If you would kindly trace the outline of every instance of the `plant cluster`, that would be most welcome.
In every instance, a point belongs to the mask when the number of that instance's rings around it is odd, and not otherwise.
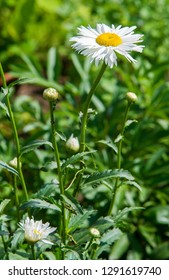
[[[70,1],[71,5],[57,1],[51,1],[52,5],[45,5],[46,1],[22,1],[14,8],[14,16],[3,31],[3,38],[8,38],[11,31],[11,41],[4,46],[0,41],[2,66],[0,66],[1,81],[0,102],[0,201],[0,259],[84,259],[165,259],[169,258],[168,225],[169,221],[168,154],[169,143],[168,139],[169,99],[167,44],[167,8],[164,9],[166,1],[161,1],[154,7],[153,1],[135,1],[134,5],[127,1],[120,1],[122,6],[129,7],[121,19],[118,1],[114,1],[114,16],[112,25],[111,1],[97,1],[97,6],[91,2],[87,5],[82,1]],[[3,18],[8,16],[16,1],[2,1],[1,5],[6,11],[0,21],[3,25]],[[50,12],[52,22],[61,22],[57,36],[53,31],[46,30]],[[23,30],[22,18],[16,15],[27,10],[33,9]],[[144,38],[135,31],[135,27],[123,28],[118,23],[129,26],[138,25],[140,33],[144,33]],[[104,24],[94,24],[101,15],[104,6]],[[90,59],[76,54],[70,48],[70,37],[75,49]],[[10,74],[14,77],[13,81],[7,82],[6,70],[11,69]],[[82,14],[76,17],[76,22],[72,23],[75,16],[69,12],[77,5],[76,15]],[[38,40],[34,40],[33,32],[39,25],[42,31],[36,33]],[[82,24],[79,35],[75,36],[75,27]],[[142,44],[146,46],[143,54],[139,54],[143,49]],[[47,48],[47,57],[42,55]],[[99,65],[100,71],[91,61]],[[89,13],[84,14],[83,6]],[[41,42],[46,39],[46,45]],[[161,21],[157,20],[161,14]],[[41,17],[42,10],[45,16]],[[63,4],[68,9],[63,9]],[[35,53],[39,54],[33,58]]]

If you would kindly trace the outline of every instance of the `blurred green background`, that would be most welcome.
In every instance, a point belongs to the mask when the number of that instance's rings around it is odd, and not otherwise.
[[[139,62],[134,66],[120,57],[117,67],[107,70],[94,98],[91,106],[97,111],[97,115],[89,120],[89,129],[87,137],[89,147],[99,149],[99,151],[89,163],[91,170],[95,168],[102,171],[106,168],[116,168],[116,156],[106,147],[97,142],[103,139],[115,139],[119,132],[126,104],[124,97],[127,91],[134,91],[138,96],[138,102],[133,106],[129,117],[138,123],[132,123],[126,130],[126,138],[124,143],[122,167],[129,170],[137,179],[142,188],[142,194],[128,187],[124,187],[118,202],[121,207],[130,206],[144,206],[145,210],[135,213],[130,213],[119,227],[125,232],[122,238],[108,250],[109,258],[146,259],[169,259],[169,128],[169,56],[168,52],[169,44],[169,0],[152,0],[148,1],[140,0],[106,0],[87,1],[79,0],[49,0],[0,0],[0,60],[6,73],[10,80],[17,77],[24,77],[33,79],[33,85],[16,87],[13,97],[13,106],[20,134],[21,144],[25,145],[37,138],[49,139],[48,126],[49,117],[46,105],[41,97],[43,88],[51,85],[59,89],[62,97],[57,109],[58,129],[68,137],[72,134],[79,137],[79,124],[78,115],[81,108],[81,100],[83,101],[92,81],[98,70],[95,65],[91,65],[85,57],[75,54],[68,39],[77,34],[77,27],[81,25],[95,27],[97,23],[101,23],[128,26],[137,25],[136,33],[144,34],[144,42],[145,48],[142,54],[132,54]],[[45,162],[50,161],[51,157],[49,150],[41,150],[34,153],[26,154],[23,163],[27,177],[31,178],[30,187],[30,192],[38,191],[39,185],[44,184],[54,177],[52,171],[47,175],[41,170]],[[7,162],[14,157],[15,153],[12,141],[12,134],[9,122],[4,111],[0,110],[0,144],[0,158]],[[91,205],[100,211],[100,217],[109,203],[109,192],[101,185],[95,188],[91,186],[83,191],[85,208]],[[8,182],[8,175],[1,171],[0,182],[2,188],[1,199],[12,195],[11,188]],[[62,159],[67,156],[64,145],[60,145]]]

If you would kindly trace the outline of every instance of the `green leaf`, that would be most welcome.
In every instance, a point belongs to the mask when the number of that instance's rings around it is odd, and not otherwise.
[[[65,256],[65,260],[81,260],[80,255],[79,256],[78,252],[71,250],[70,250],[66,252]]]
[[[120,169],[117,169],[113,170],[105,170],[107,171],[93,173],[92,175],[87,176],[85,180],[84,181],[85,186],[87,184],[96,183],[94,182],[100,181],[111,178],[124,178],[130,180],[134,180],[134,177],[127,171],[122,169],[118,170]]]
[[[112,244],[116,241],[123,235],[122,231],[117,228],[114,228],[114,229],[107,231],[106,232],[101,238],[100,243],[100,245],[97,251],[96,252],[95,258],[98,258],[100,254],[104,251],[108,250]]]
[[[129,185],[134,186],[140,191],[142,191],[141,187],[137,182],[133,181],[126,181],[125,184]]]
[[[36,199],[32,199],[22,205],[21,208],[21,209],[25,210],[23,209],[30,208],[36,208],[45,209],[49,209],[61,212],[60,208],[54,204],[52,204],[48,202],[44,201],[46,200]]]
[[[118,211],[118,213],[114,216],[113,217],[114,221],[116,224],[120,221],[123,216],[132,211],[138,210],[142,210],[145,208],[143,207],[127,207],[122,210]]]
[[[28,83],[30,79],[28,78],[21,78],[17,79],[17,80],[13,82],[8,85],[9,88],[14,86],[17,85],[24,84]]]
[[[83,212],[81,207],[77,200],[69,194],[67,193],[64,194],[66,195],[61,195],[63,199],[64,202],[66,203],[65,206],[67,209],[76,214],[78,213],[82,214]]]
[[[7,107],[6,104],[0,101],[0,107],[5,110],[8,117],[9,117],[9,112]]]
[[[114,229],[106,231],[101,238],[101,243],[105,243],[110,245],[120,238],[123,233],[122,233],[120,229],[116,228],[114,228]]]
[[[45,172],[49,171],[47,170],[52,170],[57,169],[57,163],[54,161],[50,161],[52,162],[46,162],[40,169]]]
[[[120,142],[123,138],[124,137],[120,134],[119,134],[114,141],[116,143]]]
[[[58,189],[57,186],[59,185],[52,183],[48,183],[36,193],[34,197],[41,198],[43,197],[44,199],[44,196],[49,197],[54,196],[56,193]]]
[[[74,231],[78,228],[83,226],[84,222],[86,222],[90,216],[94,213],[94,210],[89,210],[91,211],[87,211],[82,214],[78,214],[71,217],[68,227],[68,231],[69,233]]]
[[[112,139],[107,139],[109,140],[99,140],[98,143],[101,143],[106,145],[114,150],[117,155],[118,150],[116,145],[110,140]]]
[[[13,168],[7,164],[0,160],[0,166],[5,169],[12,173],[13,173],[13,174],[18,176],[19,175],[16,169]]]
[[[120,238],[120,239],[117,240],[113,246],[111,252],[109,256],[109,259],[114,260],[120,259],[123,255],[128,249],[128,248],[130,245],[130,244],[127,234],[123,234]]]
[[[160,205],[157,206],[149,208],[151,209],[146,210],[145,215],[151,219],[156,223],[160,224],[164,224],[168,225],[169,223],[169,205],[164,206]]]
[[[125,128],[126,127],[130,126],[132,123],[137,123],[139,121],[135,120],[127,120],[125,124]]]
[[[25,153],[27,153],[36,149],[43,145],[49,145],[53,150],[53,146],[51,142],[44,140],[36,140],[30,143],[30,144],[26,146],[21,149],[21,155]]]
[[[65,134],[59,131],[56,131],[56,134],[61,140],[66,142],[66,136],[64,135]]]
[[[0,216],[3,212],[3,211],[8,203],[12,200],[9,199],[5,199],[1,202],[0,207]]]
[[[164,242],[157,247],[151,252],[150,256],[149,256],[151,260],[168,260],[169,258],[169,242],[167,241],[165,242]]]
[[[62,171],[63,170],[69,165],[74,163],[81,158],[86,155],[92,153],[96,152],[97,151],[94,150],[90,151],[79,153],[75,155],[74,155],[69,158],[63,163],[61,167],[62,167]]]
[[[24,239],[24,231],[20,228],[18,228],[14,234],[12,239],[11,246],[12,250],[16,250],[18,245],[22,243]]]

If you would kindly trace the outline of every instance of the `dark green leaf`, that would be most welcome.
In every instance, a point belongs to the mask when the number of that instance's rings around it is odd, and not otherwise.
[[[93,173],[93,174],[86,177],[84,181],[85,186],[86,184],[90,184],[93,183],[100,181],[111,178],[124,178],[130,180],[134,180],[134,178],[128,171],[121,169],[120,170],[116,169],[114,170],[108,170],[106,171]]]
[[[96,152],[97,151],[94,150],[90,151],[79,153],[75,155],[72,156],[65,161],[62,165],[62,169],[63,169],[69,165],[74,163],[81,158],[86,155],[92,153]]]
[[[75,231],[78,227],[82,227],[83,225],[94,212],[93,210],[89,210],[91,211],[87,211],[82,214],[78,214],[71,217],[68,227],[68,231],[69,233]]]
[[[11,244],[12,246],[11,245],[12,250],[16,250],[18,245],[22,243],[24,239],[24,231],[20,228],[19,227],[15,233],[14,233]]]
[[[109,139],[107,140],[99,140],[98,143],[101,143],[106,145],[111,148],[116,152],[114,153],[117,153],[117,149],[118,150],[116,145]]]
[[[17,170],[13,168],[7,164],[0,160],[0,166],[5,169],[12,173],[13,173],[13,174],[18,176],[19,175]]]
[[[0,207],[0,216],[2,214],[6,206],[11,200],[9,199],[5,199],[1,202]]]
[[[69,194],[67,193],[64,194],[66,195],[61,195],[63,199],[63,200],[66,204],[65,205],[66,208],[70,210],[70,212],[72,212],[76,214],[78,213],[82,214],[83,212],[81,207],[77,200]]]
[[[127,207],[122,210],[118,211],[118,212],[113,218],[115,223],[118,223],[121,219],[123,216],[132,211],[138,210],[142,210],[145,208],[141,207],[128,207],[130,208]]]
[[[52,204],[48,202],[44,201],[46,200],[36,199],[32,199],[22,205],[21,208],[21,209],[32,208],[48,209],[49,209],[61,212],[60,208],[54,204]]]
[[[49,145],[53,150],[53,146],[51,142],[44,140],[36,140],[30,143],[30,144],[26,146],[21,149],[21,154],[27,153],[36,149],[43,145]]]

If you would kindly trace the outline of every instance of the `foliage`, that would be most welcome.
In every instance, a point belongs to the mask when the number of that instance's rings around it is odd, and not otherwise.
[[[42,219],[58,229],[51,239],[55,246],[39,243],[35,244],[36,257],[40,259],[62,259],[64,251],[65,259],[169,259],[169,228],[169,178],[168,174],[169,164],[169,60],[168,53],[169,37],[168,24],[169,8],[167,0],[159,1],[117,1],[105,0],[90,1],[78,0],[62,1],[58,0],[48,1],[48,6],[44,0],[26,1],[2,0],[0,4],[1,15],[0,20],[1,35],[0,42],[0,58],[8,78],[9,72],[12,79],[8,83],[8,93],[1,82],[0,103],[0,201],[0,228],[1,242],[0,259],[31,259],[29,244],[24,241],[23,232],[18,227],[19,220],[27,212],[38,220]],[[120,62],[117,67],[106,71],[91,103],[92,110],[88,115],[87,142],[86,151],[82,153],[72,154],[65,149],[65,142],[72,134],[79,138],[81,115],[86,96],[98,71],[96,66],[89,64],[88,59],[74,54],[70,47],[69,38],[76,34],[76,28],[82,24],[94,26],[98,22],[119,25],[138,25],[138,33],[143,33],[145,49],[142,55],[136,55],[138,63],[133,66],[119,57]],[[54,157],[50,121],[49,105],[42,99],[42,92],[45,87],[54,87],[59,91],[60,99],[54,112],[57,132],[55,136],[60,154],[61,167],[64,177],[65,194],[60,196],[58,166]],[[29,200],[25,201],[22,185],[16,169],[10,163],[17,153],[5,95],[9,94],[20,140],[22,168],[28,190]],[[117,171],[117,148],[126,106],[125,94],[129,91],[135,92],[138,97],[137,103],[132,105],[126,125],[122,153],[122,168]],[[63,203],[68,217],[67,226],[68,243],[64,245],[59,228],[59,222]],[[107,217],[114,184],[118,177],[119,183],[114,209],[116,214]],[[76,198],[73,192],[80,175],[82,178],[80,192]],[[19,203],[19,218],[17,212],[14,182],[16,177]],[[100,233],[100,238],[92,238],[90,228],[97,228]],[[8,246],[9,250],[7,255],[4,244]]]

